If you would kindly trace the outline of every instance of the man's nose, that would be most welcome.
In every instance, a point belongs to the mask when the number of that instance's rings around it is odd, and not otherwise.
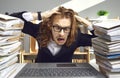
[[[65,33],[63,29],[59,32],[60,35],[64,35]]]

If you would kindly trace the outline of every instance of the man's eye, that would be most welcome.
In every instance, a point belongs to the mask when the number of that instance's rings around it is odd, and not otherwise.
[[[54,28],[59,29],[61,28],[57,26]]]
[[[65,28],[66,32],[67,31],[71,28]]]

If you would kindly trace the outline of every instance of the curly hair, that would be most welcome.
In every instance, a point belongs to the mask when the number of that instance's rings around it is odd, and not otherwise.
[[[75,40],[75,37],[77,33],[77,29],[78,27],[76,18],[73,16],[77,13],[75,12],[71,9],[67,9],[63,7],[59,7],[58,12],[59,13],[56,13],[52,14],[49,18],[43,19],[42,23],[41,24],[37,38],[38,42],[40,43],[40,47],[46,47],[52,37],[52,28],[55,16],[60,15],[63,19],[65,17],[66,18],[70,18],[71,20],[71,30],[68,36],[68,40],[66,41],[65,45],[69,47]]]

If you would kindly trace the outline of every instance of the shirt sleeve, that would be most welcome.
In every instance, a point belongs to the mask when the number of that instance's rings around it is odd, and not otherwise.
[[[27,13],[23,13],[22,16],[26,21],[30,21],[34,20],[34,19],[31,12],[25,12]]]
[[[26,21],[30,21],[34,20],[34,18],[31,12],[26,12],[22,14],[22,16]],[[36,19],[41,20],[41,12],[37,12],[38,16],[38,18]]]
[[[77,41],[78,46],[92,46],[92,38],[96,37],[94,33],[94,30],[91,31],[92,35],[88,34],[84,34],[79,31],[78,32],[77,39],[78,43]]]
[[[23,33],[28,34],[31,36],[34,36],[32,37],[36,38],[40,28],[40,24],[34,24],[30,22],[26,22],[25,21],[24,26],[22,30]]]
[[[91,31],[94,30],[92,24],[90,27],[89,25],[87,29]]]
[[[27,21],[24,21],[24,26],[22,30],[23,33],[28,34],[31,36],[34,36],[32,37],[36,38],[40,28],[41,22],[39,24],[35,24],[31,22]],[[41,20],[41,12],[37,12],[38,14],[38,19]]]
[[[41,24],[39,23],[39,24],[33,24],[32,22],[26,20],[26,18],[28,18],[28,19],[33,19],[31,18],[31,14],[26,11],[23,11],[23,12],[12,13],[11,16],[17,17],[18,18],[22,19],[24,21],[24,26],[22,30],[23,33],[25,33],[25,34],[29,34],[30,36],[36,37],[39,31],[39,29]],[[38,20],[41,20],[41,12],[37,12],[38,13]],[[25,17],[23,17],[23,15],[24,13],[29,13],[25,15]],[[29,17],[30,16],[30,18]],[[25,17],[27,17],[25,18]]]

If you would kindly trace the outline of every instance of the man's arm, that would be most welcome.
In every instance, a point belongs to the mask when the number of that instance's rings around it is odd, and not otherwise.
[[[22,14],[23,18],[27,21],[39,20],[50,17],[53,13],[57,13],[58,8],[52,8],[54,9],[43,12],[26,12]]]

